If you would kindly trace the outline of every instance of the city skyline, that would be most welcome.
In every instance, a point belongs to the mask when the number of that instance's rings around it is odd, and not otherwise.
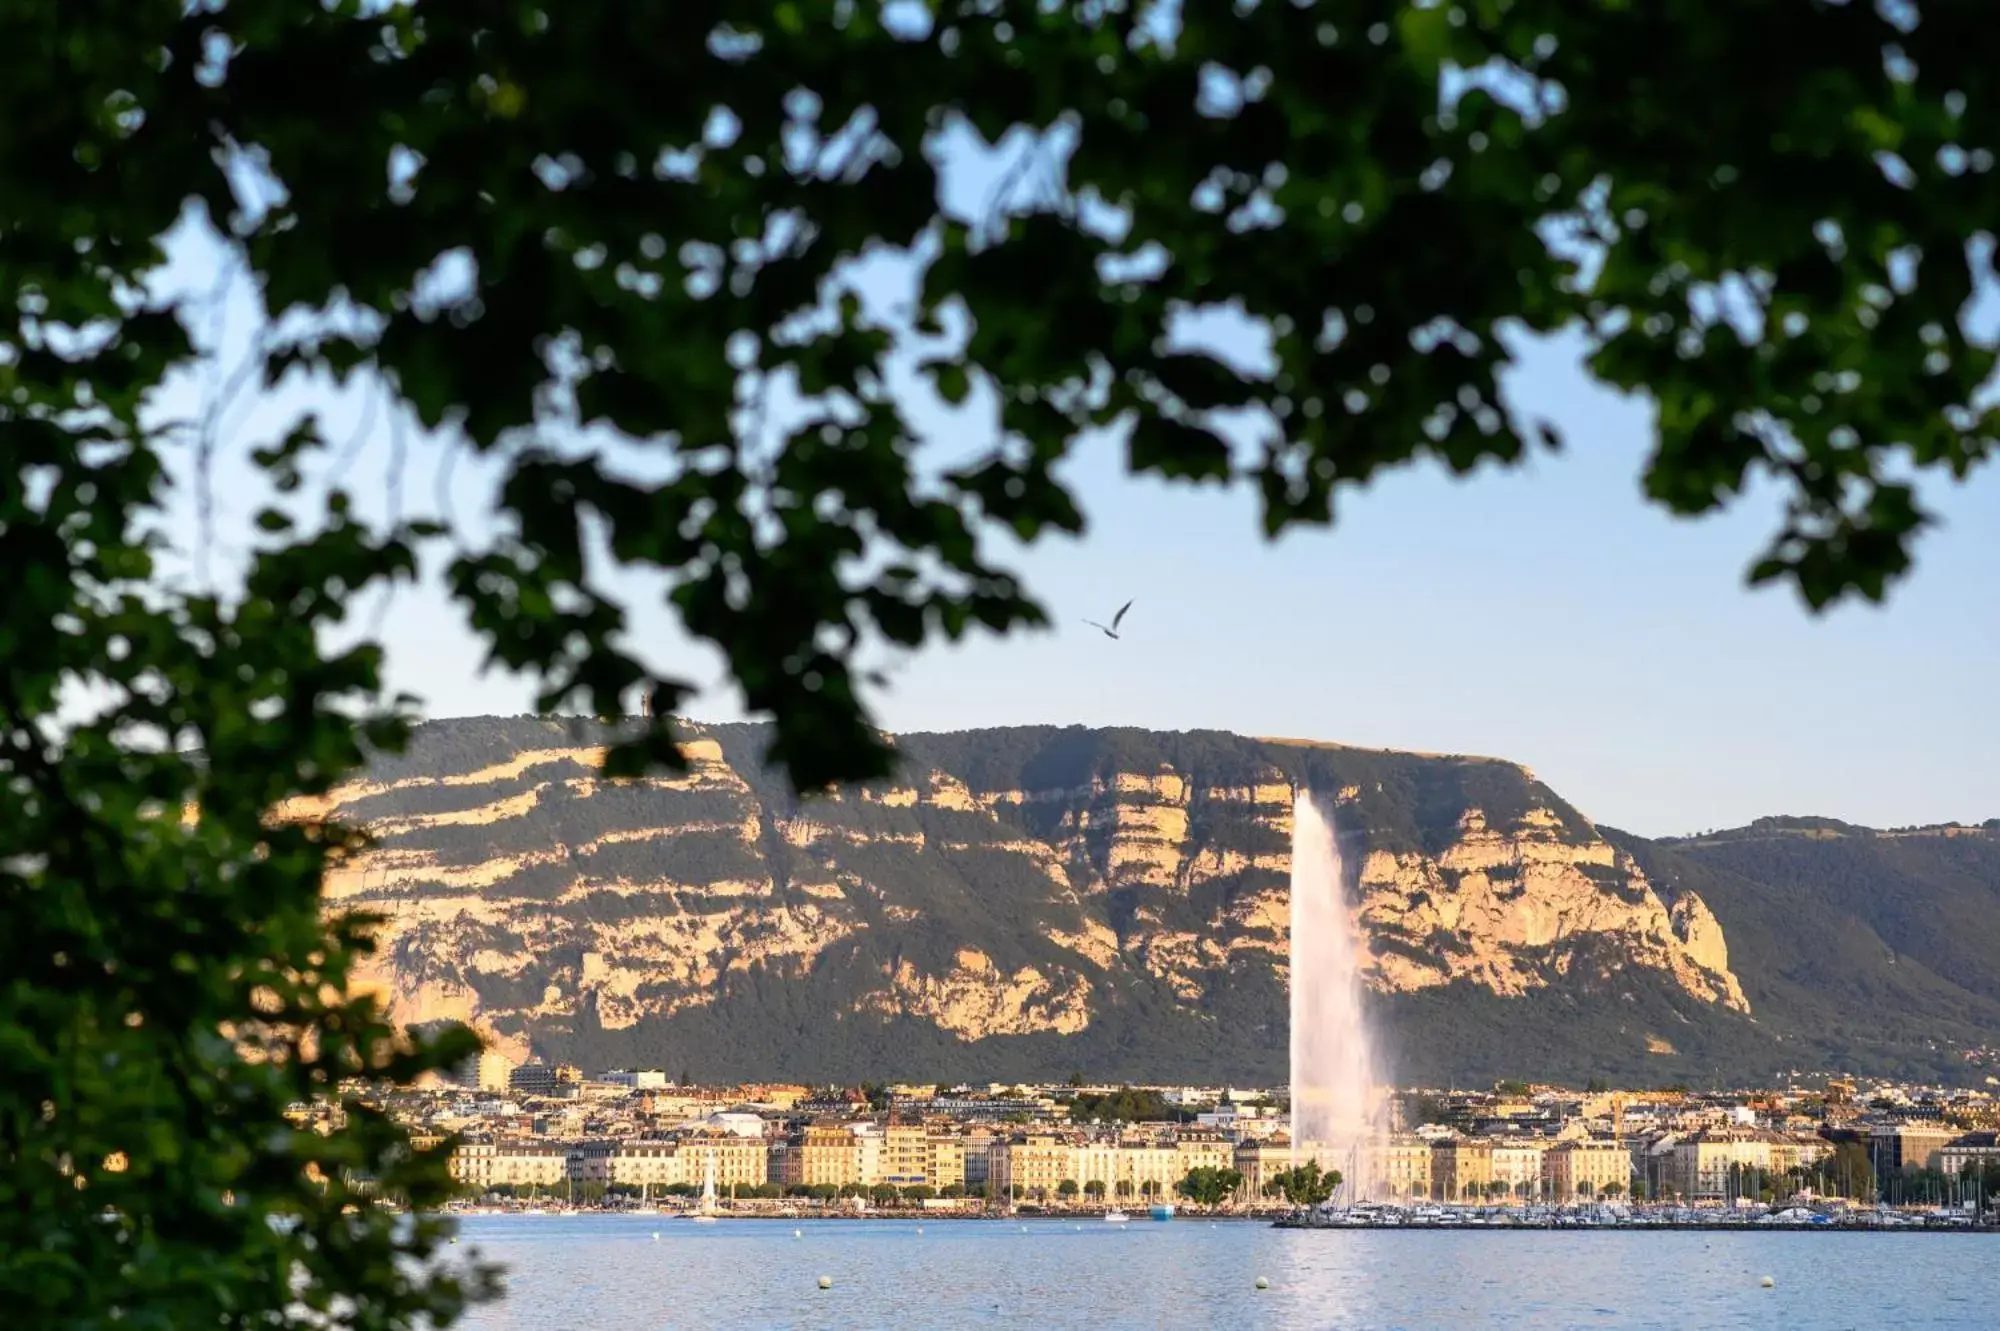
[[[621,1208],[701,1195],[705,1211],[718,1196],[763,1207],[912,1207],[965,1215],[1008,1204],[1090,1209],[1178,1199],[1201,1208],[1438,1203],[1492,1208],[1618,1200],[1683,1206],[1816,1204],[1832,1197],[1897,1204],[1975,1200],[2000,1184],[2000,1103],[1992,1093],[1815,1074],[1813,1087],[1586,1089],[1505,1080],[1488,1089],[1393,1092],[1388,1122],[1334,1161],[1321,1144],[1296,1138],[1282,1089],[1080,1083],[977,1084],[756,1082],[677,1086],[656,1070],[585,1073],[574,1065],[487,1054],[457,1071],[456,1083],[398,1094],[385,1104],[423,1146],[447,1151],[467,1203],[562,1195],[569,1204]]]

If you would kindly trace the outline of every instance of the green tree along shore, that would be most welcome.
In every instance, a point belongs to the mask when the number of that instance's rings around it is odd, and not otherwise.
[[[1923,520],[1905,470],[1965,473],[1991,450],[1990,415],[1972,404],[1993,354],[1960,323],[1994,207],[1995,30],[1983,3],[1580,6],[1551,1],[1180,5],[1171,18],[1111,0],[1084,3],[663,5],[242,0],[102,6],[0,2],[0,237],[0,561],[0,890],[8,904],[0,1053],[0,1290],[15,1325],[163,1327],[445,1323],[489,1287],[482,1273],[424,1274],[440,1231],[353,1209],[352,1173],[422,1206],[444,1196],[444,1160],[357,1107],[331,1137],[293,1131],[283,1108],[357,1079],[400,1083],[467,1052],[463,1035],[414,1039],[345,989],[369,922],[320,918],[319,880],[356,842],[336,827],[269,825],[275,804],[320,792],[403,733],[407,702],[382,696],[379,647],[345,621],[356,597],[436,556],[494,660],[540,678],[543,705],[614,715],[644,691],[656,720],[617,753],[616,774],[679,761],[667,718],[685,685],[648,677],[586,545],[600,536],[609,563],[660,570],[685,628],[719,650],[798,788],[881,774],[889,756],[856,698],[857,650],[1040,624],[1043,612],[978,539],[1084,527],[1054,468],[1080,433],[1121,432],[1135,472],[1256,485],[1269,531],[1330,519],[1335,492],[1413,458],[1516,461],[1546,430],[1496,392],[1515,334],[1582,329],[1597,376],[1659,402],[1647,492],[1677,513],[1716,509],[1761,474],[1787,497],[1786,517],[1752,576],[1790,579],[1810,603],[1885,593]],[[239,378],[367,379],[387,395],[391,427],[505,460],[498,511],[441,527],[359,520],[313,418],[230,441],[225,386],[189,421],[159,408],[205,350],[203,293],[162,282],[163,238],[183,222],[218,233],[271,316]],[[1020,126],[1042,137],[983,214],[940,203],[940,161]],[[268,496],[215,581],[215,459],[247,443]],[[1236,368],[1175,338],[1184,312],[1231,308],[1269,333],[1268,364]],[[929,476],[903,408],[913,392],[961,405],[976,457]],[[875,309],[852,290],[851,261],[900,254],[916,284],[908,309]],[[201,533],[175,546],[163,516],[171,474],[193,489]],[[574,425],[610,428],[657,458],[639,480]],[[1231,449],[1222,419],[1261,420],[1263,449]],[[780,390],[806,403],[782,424],[761,409]]]
[[[1232,1168],[1198,1167],[1191,1170],[1176,1186],[1177,1195],[1198,1206],[1207,1207],[1218,1206],[1235,1195],[1244,1183],[1244,1175]]]
[[[1297,1206],[1315,1206],[1328,1200],[1344,1180],[1339,1170],[1327,1170],[1323,1172],[1317,1162],[1309,1162],[1276,1174],[1265,1183],[1263,1191],[1267,1197],[1281,1198]]]

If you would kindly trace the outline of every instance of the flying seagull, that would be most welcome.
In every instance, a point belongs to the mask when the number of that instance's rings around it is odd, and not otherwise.
[[[1089,620],[1083,621],[1090,626],[1097,628],[1109,638],[1116,640],[1120,637],[1118,628],[1133,602],[1129,600],[1115,614],[1109,626]]]

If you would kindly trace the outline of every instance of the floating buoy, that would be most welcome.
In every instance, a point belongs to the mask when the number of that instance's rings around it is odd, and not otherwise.
[[[922,1225],[916,1228],[916,1233],[920,1235],[924,1232]]]
[[[1020,1232],[1024,1233],[1028,1232],[1027,1230],[1027,1226],[1021,1224],[1020,1228]]]
[[[802,1238],[802,1230],[798,1229],[794,1229],[793,1236],[796,1240]]]
[[[1259,1290],[1267,1290],[1269,1287],[1269,1282],[1266,1277],[1260,1276],[1255,1279],[1255,1288]]]
[[[454,1236],[450,1238],[450,1242],[453,1246],[459,1243],[458,1237]]]
[[[1760,1281],[1760,1286],[1764,1288],[1773,1288],[1775,1284],[1774,1278],[1766,1274]]]
[[[818,1279],[818,1287],[822,1290],[830,1289],[832,1285],[832,1281],[830,1276],[821,1275]]]
[[[660,1240],[660,1233],[657,1231],[653,1231],[651,1235],[652,1241],[657,1242]]]

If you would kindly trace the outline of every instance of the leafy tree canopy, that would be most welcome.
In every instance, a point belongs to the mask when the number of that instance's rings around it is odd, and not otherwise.
[[[1265,1183],[1263,1190],[1267,1196],[1281,1197],[1296,1206],[1307,1207],[1316,1206],[1328,1200],[1344,1180],[1339,1170],[1323,1170],[1315,1160],[1304,1164],[1277,1173]]]
[[[1165,1100],[1160,1092],[1128,1086],[1098,1094],[1078,1092],[1069,1100],[1071,1121],[1082,1122],[1096,1120],[1110,1122],[1176,1121],[1188,1117],[1185,1110]]]
[[[538,676],[544,705],[611,714],[644,689],[655,721],[618,755],[619,772],[679,761],[667,716],[686,690],[634,656],[606,567],[654,569],[688,631],[716,646],[800,787],[883,772],[889,755],[858,702],[857,651],[1043,621],[985,537],[1081,530],[1084,518],[1055,468],[1082,434],[1115,431],[1135,472],[1256,485],[1269,531],[1331,519],[1336,493],[1410,459],[1513,462],[1551,432],[1498,393],[1522,335],[1579,329],[1596,375],[1659,403],[1647,491],[1676,513],[1707,512],[1770,476],[1789,506],[1753,577],[1790,579],[1811,604],[1885,593],[1922,522],[1910,471],[1967,472],[1991,450],[1990,348],[1963,320],[1990,258],[1999,30],[1976,0],[1608,4],[1529,0],[1120,3],[1116,0],[625,4],[374,0],[0,1],[0,302],[0,561],[0,895],[7,903],[0,1052],[0,1292],[23,1323],[273,1326],[329,1308],[355,1326],[448,1320],[468,1291],[410,1273],[437,1233],[350,1207],[349,1177],[435,1201],[444,1170],[359,1106],[330,1137],[292,1129],[282,1109],[353,1080],[406,1081],[468,1045],[399,1035],[345,983],[367,946],[365,920],[320,921],[321,873],[356,844],[338,829],[269,825],[282,800],[321,792],[401,729],[372,645],[333,645],[354,596],[442,552],[451,586],[497,662]],[[161,579],[169,469],[194,478],[203,529],[222,416],[174,420],[158,404],[203,352],[201,292],[163,280],[163,237],[185,224],[215,228],[268,313],[248,374],[374,382],[432,446],[472,448],[504,473],[496,509],[456,529],[358,521],[314,418],[262,424],[250,445],[267,492],[231,586]],[[914,402],[949,405],[961,456],[921,450]],[[1007,159],[987,199],[955,198],[953,164],[994,152]],[[1225,357],[1197,329],[1234,318],[1261,352]],[[901,275],[891,298],[858,275],[873,263]]]
[[[1218,1206],[1232,1197],[1244,1182],[1243,1175],[1235,1169],[1203,1166],[1191,1169],[1175,1186],[1178,1194],[1195,1205],[1206,1207]]]
[[[1084,518],[1052,469],[1081,433],[1120,431],[1135,471],[1257,484],[1268,530],[1330,518],[1335,492],[1418,456],[1459,468],[1519,458],[1544,427],[1499,400],[1520,333],[1583,329],[1596,375],[1660,403],[1648,492],[1677,512],[1708,511],[1767,473],[1792,504],[1754,576],[1791,578],[1810,602],[1883,593],[1922,517],[1897,461],[1963,473],[1990,449],[1990,415],[1972,404],[1993,357],[1963,326],[1994,205],[1991,23],[1975,0],[1875,5],[1760,0],[1719,23],[1703,6],[1333,0],[1307,4],[941,3],[630,6],[238,0],[137,6],[107,31],[75,6],[8,5],[10,49],[35,53],[8,89],[22,113],[9,184],[9,254],[23,359],[7,367],[47,438],[25,455],[73,479],[115,464],[62,457],[69,408],[150,461],[167,442],[137,405],[192,348],[179,297],[147,298],[160,240],[192,206],[226,232],[276,320],[258,346],[267,380],[306,369],[381,375],[420,421],[508,459],[497,540],[454,559],[451,580],[498,660],[543,675],[546,697],[609,714],[646,681],[588,551],[665,572],[687,628],[721,647],[751,707],[777,716],[777,751],[807,787],[883,762],[857,703],[852,652],[869,633],[900,643],[1039,622],[1042,612],[983,551],[981,531],[1079,530]],[[972,457],[926,471],[908,405],[925,394],[959,405]],[[557,444],[571,425],[609,426],[661,458],[649,480],[624,475],[595,444]],[[1269,343],[1255,364],[1231,363],[1184,330],[1226,310]],[[999,144],[1010,166],[978,207],[953,198],[951,171]],[[86,506],[113,522],[145,494],[141,460]],[[860,260],[903,263],[907,300],[866,298]],[[320,443],[307,426],[266,453],[274,478],[294,476]]]

